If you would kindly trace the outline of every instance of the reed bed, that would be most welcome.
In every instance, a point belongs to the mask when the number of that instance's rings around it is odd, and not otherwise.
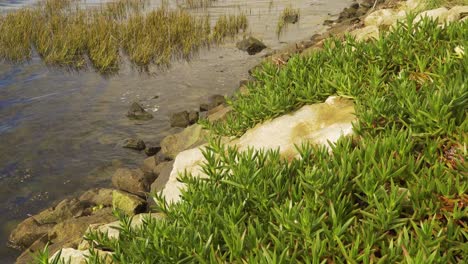
[[[212,31],[209,16],[194,16],[182,9],[170,10],[166,4],[156,10],[144,11],[146,0],[122,0],[104,5],[99,8],[88,10],[82,10],[73,0],[46,0],[35,7],[8,14],[0,18],[0,60],[15,62],[23,62],[31,58],[33,48],[46,64],[56,66],[63,66],[79,69],[88,66],[87,60],[100,73],[116,72],[122,59],[121,54],[126,55],[131,62],[140,67],[146,67],[152,64],[168,66],[173,59],[187,59],[200,48],[215,43],[220,43],[227,37],[233,37],[247,28],[247,20],[245,14],[237,15],[223,16],[217,21]]]
[[[217,1],[215,0],[185,0],[185,5],[189,8],[206,8],[212,6],[213,2]]]

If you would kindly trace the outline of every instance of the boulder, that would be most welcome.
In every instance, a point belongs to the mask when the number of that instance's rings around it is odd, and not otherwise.
[[[398,16],[397,17],[398,12],[392,9],[380,9],[368,15],[364,20],[365,27],[366,26],[378,26],[376,27],[385,26],[390,26],[394,24],[397,20]]]
[[[13,247],[18,249],[23,250],[29,247],[37,240],[46,235],[50,229],[55,225],[51,223],[49,224],[41,224],[34,219],[33,217],[29,217],[18,225],[11,233],[9,237],[9,245]]]
[[[90,225],[86,232],[87,233],[92,231],[95,232],[99,232],[106,235],[110,239],[118,239],[120,234],[119,229],[121,225],[121,221],[115,221],[110,223],[101,225]],[[166,218],[165,214],[161,213],[141,213],[143,214],[138,214],[132,217],[131,222],[131,228],[138,228],[142,226],[142,224],[150,218],[158,220],[162,220]],[[86,250],[90,248],[89,241],[83,240],[78,247],[79,250]]]
[[[201,112],[208,111],[216,107],[225,103],[226,101],[225,97],[222,95],[214,95],[209,98],[209,103],[205,103],[200,105],[200,110]]]
[[[127,148],[136,150],[140,151],[145,149],[146,147],[146,146],[143,140],[139,139],[132,138],[128,138],[123,141],[122,146],[123,148]]]
[[[97,189],[92,189],[87,191],[80,196],[79,199],[81,201],[88,202],[94,205],[108,207],[112,206],[112,189],[100,188],[95,188]]]
[[[468,17],[468,6],[456,6],[452,8],[448,11],[448,12],[446,20],[448,22],[453,22],[458,21],[466,17]]]
[[[444,7],[439,8],[425,11],[417,15],[413,21],[413,23],[418,23],[426,17],[432,20],[438,20],[439,23],[445,23],[447,19],[449,12],[448,14],[448,9]]]
[[[180,127],[184,128],[190,125],[189,112],[187,111],[183,111],[181,112],[173,113],[170,119],[170,123],[171,127]]]
[[[89,250],[84,251],[76,250],[78,249],[68,248],[64,248],[58,252],[53,255],[49,260],[50,263],[54,263],[55,258],[56,259],[60,261],[58,262],[62,261],[62,263],[75,264],[85,264],[87,263],[87,259],[90,254]]]
[[[357,41],[366,41],[379,38],[379,28],[376,26],[366,26],[366,27],[358,29],[355,30],[351,32],[351,35],[355,37]]]
[[[93,215],[76,218],[72,218],[58,224],[53,227],[48,233],[48,238],[49,242],[61,248],[66,247],[72,247],[76,248],[81,240],[87,229],[91,224],[102,224],[114,221],[117,219],[113,214],[111,208],[104,208],[96,211]]]
[[[143,120],[141,121],[149,120],[153,118],[153,116],[152,114],[147,112],[139,103],[135,102],[133,102],[129,109],[127,113],[127,117],[130,119],[135,120]]]
[[[260,124],[248,131],[241,137],[228,143],[231,146],[235,146],[241,151],[245,151],[249,148],[270,150],[271,149],[279,149],[281,156],[289,160],[293,159],[298,155],[296,147],[306,142],[323,145],[330,148],[329,144],[337,141],[341,136],[352,134],[352,123],[356,118],[354,114],[354,106],[352,101],[333,96],[328,98],[324,103],[309,105],[303,107],[294,113],[288,114]],[[168,202],[176,202],[180,201],[181,190],[185,188],[184,184],[178,181],[179,174],[186,172],[190,173],[195,177],[206,177],[201,168],[201,166],[205,161],[201,148],[192,148],[178,154],[174,162],[174,165],[164,189],[162,193]]]
[[[113,205],[114,209],[117,209],[122,211],[128,215],[133,215],[145,212],[147,209],[147,204],[145,200],[135,195],[121,191],[115,190],[113,192]]]
[[[91,210],[92,204],[88,201],[81,201],[76,198],[71,199],[64,199],[54,207],[49,208],[43,211],[38,214],[33,216],[36,221],[40,224],[55,224],[63,221],[73,217],[78,217],[87,215],[91,214]]]
[[[266,48],[266,45],[259,40],[255,38],[250,36],[250,37],[238,42],[236,45],[237,48],[243,51],[246,51],[249,55],[253,55],[258,53],[262,51],[262,50]]]
[[[142,166],[141,165],[141,170],[145,173],[151,174],[151,173],[156,175],[154,176],[157,176],[157,174],[155,174],[155,170],[156,166],[160,163],[159,159],[155,156],[150,156],[144,160]]]
[[[134,194],[144,197],[147,192],[149,192],[151,182],[154,181],[155,177],[152,173],[150,174],[145,174],[142,170],[138,169],[133,169],[121,168],[117,169],[112,178],[112,183],[115,188]]]
[[[15,262],[17,264],[28,264],[33,263],[34,259],[34,257],[39,251],[44,249],[46,246],[48,242],[48,235],[46,234],[40,238],[35,241],[29,248],[22,252],[20,256],[19,255]],[[49,248],[49,252],[54,252],[61,248],[58,247],[60,246],[49,245],[48,250]]]
[[[195,111],[190,111],[188,117],[190,126],[191,125],[197,123],[199,119],[199,112]]]
[[[60,251],[56,253],[51,257],[49,259],[49,263],[56,263],[52,261],[56,258],[59,260],[59,263],[78,264],[84,264],[88,263],[88,258],[91,254],[89,250],[79,250],[72,248],[65,248]],[[112,254],[113,253],[99,250],[95,251],[101,260],[102,261],[98,263],[109,264],[113,263],[112,257]]]
[[[207,112],[207,118],[210,122],[221,121],[219,120],[224,120],[228,113],[232,111],[232,107],[230,106],[227,107],[223,105],[219,105],[219,106]]]
[[[96,209],[92,215],[75,218],[70,218],[55,225],[47,225],[47,232],[39,238],[34,241],[17,259],[16,263],[29,263],[33,262],[33,256],[41,250],[43,250],[46,245],[48,245],[49,252],[53,254],[61,248],[66,247],[77,247],[89,225],[98,223],[101,224],[110,222],[116,219],[112,212],[111,208]],[[35,237],[25,234],[26,237],[30,238]]]
[[[407,0],[406,3],[406,8],[409,10],[416,10],[421,8],[424,7],[425,0]]]
[[[169,180],[170,174],[173,168],[174,162],[175,161],[171,161],[169,162],[165,162],[158,165],[156,169],[158,173],[158,177],[151,185],[151,193],[156,193],[164,189],[165,186],[168,180]]]
[[[174,159],[177,154],[182,151],[190,148],[204,144],[206,141],[205,137],[208,135],[208,131],[206,131],[201,125],[195,124],[188,127],[181,132],[176,134],[165,137],[161,142],[161,151],[160,153],[170,158]]]
[[[161,147],[159,146],[150,146],[145,149],[145,154],[148,156],[153,156],[157,154],[161,149]]]

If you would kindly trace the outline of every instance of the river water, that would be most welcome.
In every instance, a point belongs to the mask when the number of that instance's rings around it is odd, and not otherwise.
[[[91,70],[72,72],[61,69],[46,67],[36,56],[28,63],[17,65],[0,62],[0,263],[13,263],[19,253],[5,246],[9,233],[18,222],[68,196],[77,194],[92,187],[109,186],[112,173],[120,166],[137,166],[145,158],[144,154],[121,148],[118,143],[128,137],[139,137],[151,144],[157,144],[165,135],[177,131],[170,128],[169,119],[171,113],[184,110],[197,110],[199,104],[207,101],[210,95],[217,94],[230,95],[238,86],[239,80],[247,78],[247,71],[259,62],[263,53],[251,56],[236,49],[234,43],[228,42],[219,47],[201,51],[189,62],[174,62],[170,68],[163,71],[159,70],[143,74],[125,63],[117,76],[103,77]],[[350,4],[352,0],[218,0],[214,6],[204,10],[192,10],[196,13],[209,12],[213,22],[222,14],[245,12],[248,17],[250,34],[264,41],[271,48],[279,48],[289,42],[305,39],[326,29],[322,24],[324,20],[337,15],[342,9]],[[288,6],[301,9],[299,23],[289,26],[280,39],[275,35],[276,25],[281,11]],[[155,119],[145,122],[130,121],[124,116],[132,101],[138,101],[154,115]],[[9,12],[24,5],[32,5],[33,1],[10,0],[0,1],[0,13]],[[88,5],[96,5],[99,1],[87,1]]]

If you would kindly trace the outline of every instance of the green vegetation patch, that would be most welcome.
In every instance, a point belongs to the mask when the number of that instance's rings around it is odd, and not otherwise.
[[[268,63],[255,74],[257,81],[248,85],[249,95],[239,95],[231,103],[234,110],[227,122],[211,124],[213,130],[224,135],[239,135],[259,122],[294,110],[305,104],[320,102],[334,93],[355,99],[357,118],[354,136],[344,137],[329,149],[307,145],[298,147],[301,158],[289,162],[281,158],[278,151],[239,151],[224,146],[215,139],[204,153],[206,160],[203,169],[209,178],[195,178],[190,175],[181,175],[180,180],[188,185],[181,203],[167,205],[163,197],[157,196],[157,209],[167,214],[166,220],[149,220],[141,228],[131,229],[128,217],[120,216],[123,222],[119,240],[110,240],[99,234],[90,234],[87,239],[98,241],[98,248],[115,251],[113,259],[120,263],[466,263],[468,252],[468,206],[466,162],[468,87],[468,56],[459,51],[468,49],[468,23],[456,23],[440,28],[436,22],[425,20],[414,26],[411,18],[375,42],[359,43],[352,39],[328,41],[324,49],[307,57],[295,57],[282,69]],[[100,263],[94,253],[91,262]]]

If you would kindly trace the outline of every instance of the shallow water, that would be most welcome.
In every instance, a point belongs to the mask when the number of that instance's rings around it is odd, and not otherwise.
[[[63,198],[96,186],[109,186],[112,173],[119,166],[137,166],[144,158],[144,154],[121,148],[118,143],[127,137],[140,137],[149,143],[157,144],[166,134],[176,131],[169,126],[170,113],[183,110],[197,110],[199,104],[207,101],[209,96],[215,94],[230,95],[238,86],[239,80],[247,77],[247,71],[259,62],[263,53],[251,56],[236,49],[234,43],[227,43],[220,47],[202,51],[189,62],[175,62],[170,69],[163,71],[157,70],[150,74],[142,74],[125,63],[118,75],[105,78],[91,70],[76,72],[48,68],[37,58],[24,65],[0,64],[0,244],[5,245],[9,233],[17,222]],[[263,40],[269,47],[278,48],[288,42],[307,38],[325,29],[320,22],[337,14],[352,1],[348,0],[287,1],[283,0],[218,0],[215,6],[206,10],[191,10],[195,13],[209,12],[213,21],[221,14],[244,12],[249,16],[249,33]],[[299,23],[288,27],[279,41],[276,36],[276,25],[280,12],[288,5],[301,10]],[[155,119],[145,122],[136,122],[126,119],[125,114],[131,101],[139,101],[154,114]],[[19,253],[0,245],[0,263],[12,263]],[[17,8],[32,1],[0,1],[0,13]]]

